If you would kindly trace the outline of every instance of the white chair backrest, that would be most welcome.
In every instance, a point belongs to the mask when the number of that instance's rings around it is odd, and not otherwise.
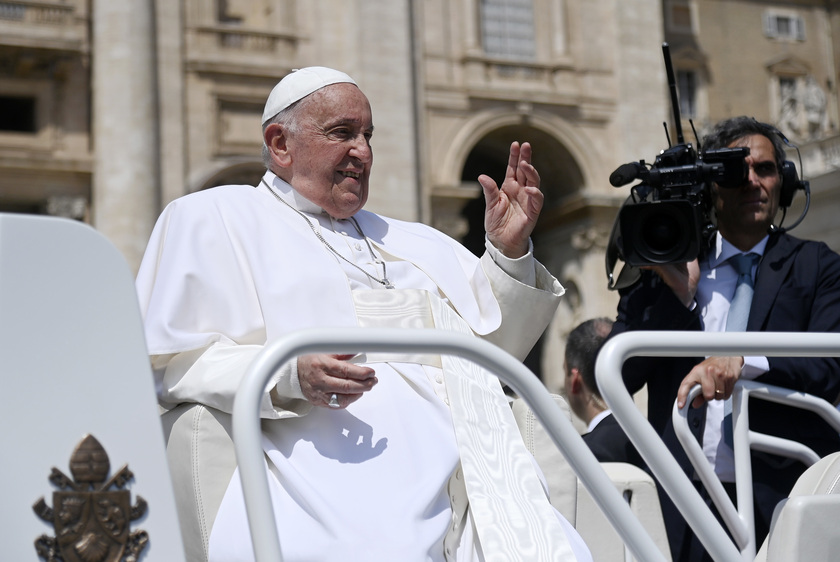
[[[62,530],[62,548],[74,548],[76,560],[107,548],[111,556],[119,549],[118,542],[131,543],[125,550],[139,550],[147,560],[184,561],[183,550],[164,447],[163,435],[133,278],[122,256],[104,237],[85,224],[58,218],[0,214],[0,357],[3,361],[0,448],[4,461],[0,510],[0,541],[4,560],[37,560],[35,543],[38,538],[45,552],[58,547],[57,530]],[[111,538],[91,535],[93,512],[81,508],[92,499],[109,507],[109,516],[101,515],[114,532]],[[89,439],[77,450],[85,435],[92,435],[96,441]],[[121,469],[126,465],[133,478]],[[38,502],[39,516],[32,508]]]
[[[779,503],[774,512],[769,534],[756,555],[755,562],[782,562],[790,560],[834,560],[837,556],[837,539],[836,524],[840,517],[840,451],[823,458],[808,468],[800,477],[789,494],[789,498]]]
[[[636,516],[658,547],[664,559],[670,561],[671,554],[656,484],[651,476],[640,468],[628,463],[600,463],[616,488],[628,504],[632,512]],[[598,509],[589,493],[581,485],[577,498],[576,529],[589,547],[594,560],[601,562],[646,562],[642,559],[635,558],[616,532],[610,526],[604,514]]]
[[[622,364],[632,356],[685,356],[690,357],[716,355],[813,356],[840,356],[840,334],[806,333],[712,333],[640,331],[621,334],[607,341],[596,362],[596,380],[603,396],[616,418],[657,478],[714,559],[718,561],[752,560],[755,554],[752,502],[751,473],[747,467],[749,462],[747,426],[737,418],[733,420],[736,448],[736,485],[742,513],[737,513],[717,480],[708,476],[709,470],[701,470],[701,475],[719,507],[723,507],[722,516],[729,524],[740,546],[736,547],[705,504],[697,491],[652,427],[637,409],[621,378]],[[781,392],[788,400],[802,402],[809,409],[825,415],[833,423],[840,424],[840,417],[832,406],[817,398],[786,390]],[[780,451],[788,447],[797,458],[815,460],[815,454],[797,444],[786,445],[775,439],[750,436],[765,450]],[[746,400],[746,393],[740,394],[740,390],[767,386],[745,381],[738,383],[739,393],[733,412]],[[703,456],[686,449],[696,467],[709,467]],[[777,401],[783,401],[779,396],[762,396]],[[678,421],[679,413],[675,411],[675,426]]]
[[[533,455],[544,475],[549,492],[550,502],[573,526],[577,527],[578,481],[569,464],[554,444],[550,435],[546,432],[525,400],[516,397],[512,405],[513,414],[527,450]],[[565,399],[558,395],[552,395],[556,405],[567,419],[571,420],[571,410]]]
[[[522,398],[516,398],[511,406],[526,447],[536,460],[545,477],[549,492],[551,504],[574,526],[589,548],[594,560],[601,562],[625,562],[633,559],[620,535],[613,529],[606,517],[577,477],[566,459],[557,447],[532,410]],[[659,549],[666,561],[671,559],[664,522],[655,483],[650,475],[633,465],[624,463],[599,463],[602,468]],[[551,395],[563,415],[571,420],[571,411],[565,399],[558,395]]]

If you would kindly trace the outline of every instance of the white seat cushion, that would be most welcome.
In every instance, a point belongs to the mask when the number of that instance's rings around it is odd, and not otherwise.
[[[770,531],[758,552],[755,561],[762,562],[797,560],[807,560],[811,562],[835,560],[840,549],[840,536],[836,532],[836,525],[840,518],[840,452],[825,456],[805,471],[796,482],[787,499],[779,503],[774,511]]]

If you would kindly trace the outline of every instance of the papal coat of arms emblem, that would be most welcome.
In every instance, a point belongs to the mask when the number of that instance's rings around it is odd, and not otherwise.
[[[61,490],[53,492],[53,509],[48,506],[42,496],[32,507],[38,516],[54,526],[56,537],[43,535],[35,540],[35,548],[38,555],[48,562],[136,562],[148,542],[148,535],[144,530],[130,532],[130,522],[142,517],[148,507],[144,499],[138,495],[134,507],[130,503],[130,492],[122,488],[134,477],[126,464],[109,479],[110,463],[107,453],[97,439],[87,434],[79,443],[71,456],[69,465],[73,480],[53,466],[49,480]]]

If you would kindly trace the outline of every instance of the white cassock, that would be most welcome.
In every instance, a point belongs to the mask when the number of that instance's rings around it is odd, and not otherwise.
[[[564,289],[531,255],[510,261],[490,246],[480,261],[458,243],[425,225],[388,219],[362,210],[354,216],[364,235],[360,235],[352,220],[334,220],[269,171],[260,186],[222,186],[183,197],[167,206],[156,225],[138,275],[137,286],[161,404],[168,408],[188,401],[229,413],[241,376],[265,342],[303,328],[373,326],[450,329],[480,335],[522,359],[546,327]],[[294,360],[277,373],[261,404],[265,449],[281,547],[286,560],[452,560],[534,559],[535,553],[550,552],[549,560],[591,560],[588,550],[572,527],[547,505],[531,459],[517,435],[499,381],[462,361],[438,356],[359,355],[354,361],[374,367],[379,383],[345,410],[314,408],[301,395]],[[218,511],[199,542],[210,561],[253,560],[238,474],[222,477],[225,488]],[[512,481],[524,510],[495,485]],[[480,403],[478,420],[468,420],[460,404]],[[389,290],[375,281],[385,274],[397,289]]]

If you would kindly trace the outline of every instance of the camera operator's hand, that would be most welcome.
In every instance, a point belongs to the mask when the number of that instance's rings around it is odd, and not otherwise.
[[[678,264],[674,264],[650,266],[645,266],[641,269],[648,269],[653,271],[667,284],[682,303],[688,308],[690,308],[694,299],[697,289],[700,273],[699,264],[696,259],[691,262]]]
[[[679,408],[683,408],[690,390],[698,383],[702,388],[702,393],[696,397],[692,404],[696,409],[706,401],[727,399],[732,393],[735,383],[740,377],[744,361],[743,357],[710,357],[694,367],[688,375],[682,381],[678,390],[677,403]]]

